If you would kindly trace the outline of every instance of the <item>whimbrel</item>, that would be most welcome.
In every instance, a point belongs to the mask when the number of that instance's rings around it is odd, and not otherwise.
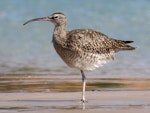
[[[129,45],[128,44],[128,43],[132,43],[134,41],[129,41],[113,39],[102,33],[91,29],[77,29],[69,31],[66,31],[66,22],[67,20],[65,14],[64,14],[60,12],[57,12],[47,17],[38,18],[32,19],[24,23],[23,25],[25,25],[30,22],[35,21],[45,21],[52,22],[55,26],[53,34],[53,40],[52,38],[53,45],[55,49],[64,62],[69,66],[80,70],[81,71],[82,79],[82,97],[81,101],[86,102],[85,96],[86,78],[85,74],[84,73],[85,70],[93,70],[101,66],[109,61],[114,59],[114,54],[119,51],[124,50],[133,50],[136,48]]]

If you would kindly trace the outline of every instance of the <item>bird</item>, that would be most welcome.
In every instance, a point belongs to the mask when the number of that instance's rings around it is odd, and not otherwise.
[[[76,29],[68,31],[66,29],[67,22],[67,18],[65,14],[61,12],[56,12],[48,16],[39,18],[35,18],[27,21],[22,25],[25,25],[31,22],[36,21],[45,21],[50,22],[54,24],[54,29],[52,38],[52,42],[55,49],[58,54],[66,64],[70,67],[80,70],[82,77],[82,97],[81,101],[84,103],[88,101],[86,100],[85,96],[86,82],[86,77],[84,73],[84,71],[90,71],[102,66],[108,62],[112,60],[114,60],[114,54],[118,52],[124,50],[135,50],[135,47],[130,46],[129,43],[135,42],[133,41],[120,40],[112,38],[111,38],[101,32],[91,29]]]

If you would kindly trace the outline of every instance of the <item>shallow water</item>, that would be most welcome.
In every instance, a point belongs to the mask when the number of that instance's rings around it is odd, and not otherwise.
[[[131,112],[138,110],[139,113],[149,113],[150,107],[150,79],[140,78],[119,78],[115,77],[111,78],[97,78],[97,76],[87,76],[86,98],[88,99],[88,103],[82,104],[80,101],[82,88],[81,85],[81,77],[76,75],[51,75],[33,74],[35,75],[27,74],[9,74],[3,75],[5,74],[0,74],[0,112],[5,113],[18,113],[22,112],[26,113],[30,112],[31,113],[46,113],[50,112],[55,113],[83,112],[82,110],[85,109],[84,113],[85,112],[90,113],[88,112],[93,112],[97,113],[102,112],[106,113],[113,112],[115,113],[118,112],[126,113],[130,111]]]
[[[61,0],[50,1],[52,0],[44,0],[40,1],[34,0],[0,0],[0,25],[1,23],[0,32],[0,73],[7,73],[38,74],[79,74],[78,70],[71,69],[66,66],[56,53],[52,46],[51,39],[54,25],[43,22],[36,22],[26,26],[22,25],[24,22],[32,18],[46,16],[58,11],[64,12],[68,18],[68,29],[83,28],[90,28],[104,33],[111,37],[114,37],[118,39],[135,40],[133,46],[137,47],[137,51],[127,52],[121,52],[116,54],[115,60],[106,65],[100,69],[97,69],[88,75],[98,75],[107,76],[116,75],[120,77],[128,76],[141,77],[141,76],[147,78],[150,74],[150,65],[149,67],[150,59],[150,52],[148,52],[150,47],[149,43],[150,41],[150,31],[149,33],[150,25],[150,1],[146,0],[139,1],[141,0],[134,1],[128,0],[124,1],[116,0],[113,1],[105,0],[72,1]]]
[[[5,93],[14,92],[74,92],[81,91],[82,89],[82,84],[81,77],[77,75],[51,75],[33,74],[35,75],[27,74],[0,74],[0,92],[2,93],[7,92]],[[109,78],[102,78],[104,77],[99,78],[96,76],[87,76],[87,85],[86,90],[91,91],[111,91],[113,90],[118,91],[122,90],[126,91],[127,90],[132,90],[136,91],[141,90],[150,90],[150,79],[146,78],[119,78],[115,77]]]

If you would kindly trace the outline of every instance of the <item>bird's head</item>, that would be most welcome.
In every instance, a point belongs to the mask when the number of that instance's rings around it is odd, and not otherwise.
[[[60,12],[55,12],[57,13],[54,13],[51,15],[47,17],[37,18],[36,18],[29,20],[22,25],[25,25],[29,23],[29,22],[38,21],[48,21],[53,23],[57,26],[61,25],[65,25],[66,23],[66,18],[65,14],[64,14]]]

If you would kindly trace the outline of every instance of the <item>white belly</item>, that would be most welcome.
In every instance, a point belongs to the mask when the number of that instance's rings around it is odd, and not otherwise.
[[[70,64],[73,64],[69,66],[76,68],[77,68],[81,70],[93,70],[99,67],[104,65],[105,64],[111,59],[113,59],[111,55],[110,57],[110,53],[109,55],[107,54],[98,54],[88,53],[86,54],[85,54],[81,56],[75,57],[77,58],[72,59],[72,63]]]

